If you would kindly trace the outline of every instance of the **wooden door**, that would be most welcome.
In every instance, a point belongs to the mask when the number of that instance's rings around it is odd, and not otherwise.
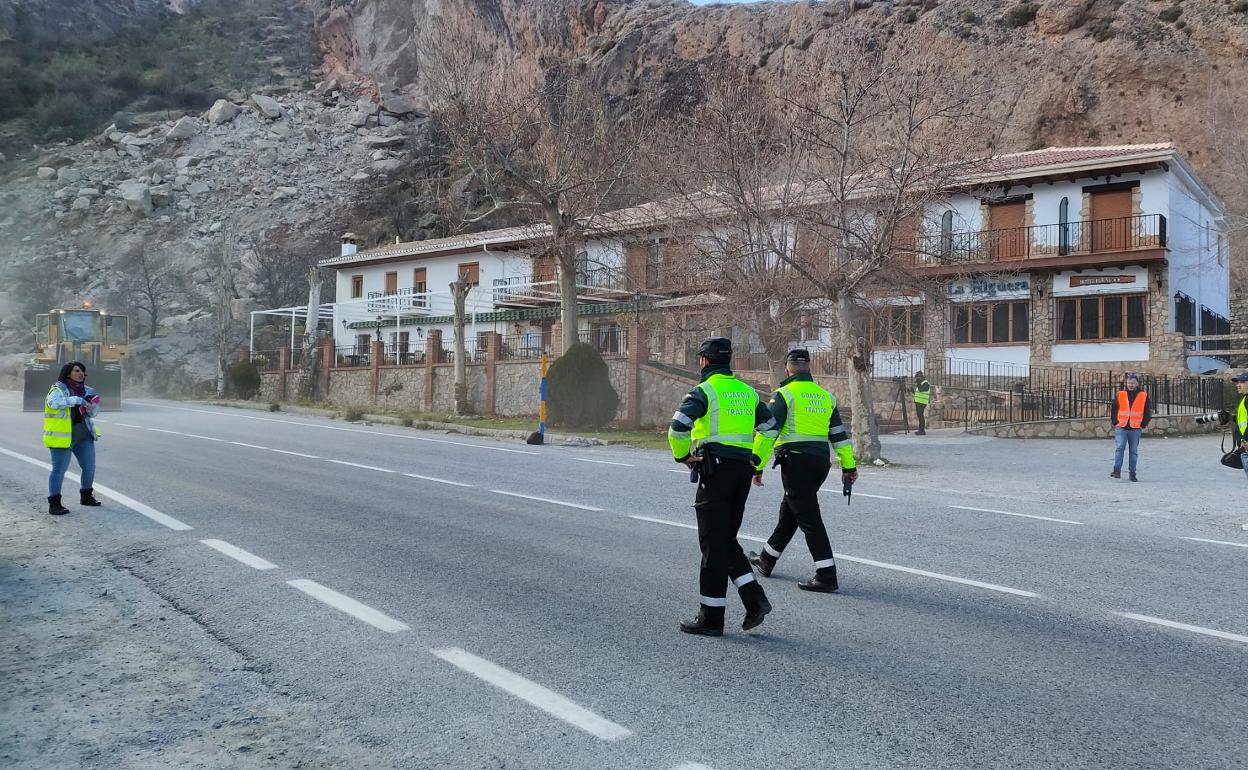
[[[995,261],[1007,261],[1020,260],[1026,257],[1029,233],[1026,227],[1026,201],[1017,201],[991,204],[989,210],[989,244],[991,259]]]
[[[554,254],[550,253],[545,253],[535,257],[533,261],[533,279],[534,283],[543,283],[556,281],[556,259]]]
[[[398,289],[398,272],[387,272],[385,275],[385,293],[388,295],[393,295],[397,293]]]
[[[1131,243],[1133,204],[1133,188],[1091,193],[1090,209],[1092,234],[1092,250],[1096,252],[1119,251],[1127,249]]]

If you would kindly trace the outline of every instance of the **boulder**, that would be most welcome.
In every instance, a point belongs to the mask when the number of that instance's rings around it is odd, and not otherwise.
[[[349,125],[357,128],[365,126],[369,118],[369,114],[358,110],[356,110],[348,116],[347,121]]]
[[[271,97],[260,94],[252,94],[250,101],[264,117],[271,120],[275,120],[281,117],[282,113],[282,107],[276,100]]]
[[[153,210],[153,203],[150,185],[140,182],[127,182],[120,185],[119,190],[122,198],[131,212],[144,216],[151,214]]]
[[[70,167],[62,167],[58,169],[56,174],[58,182],[69,184],[73,184],[82,180],[83,176],[82,172]]]
[[[186,186],[186,192],[191,195],[202,195],[208,193],[211,188],[205,182],[197,181]]]
[[[38,179],[45,180],[54,178],[57,174],[57,169],[47,166],[38,168],[37,173]]]
[[[429,103],[422,98],[394,92],[382,93],[382,106],[385,111],[398,115],[411,114],[429,114]]]
[[[317,83],[314,90],[318,93],[329,93],[340,90],[340,83],[335,79],[331,78],[331,79]]]
[[[82,188],[78,190],[78,196],[92,198],[100,197],[101,191],[97,188]]]
[[[376,161],[372,163],[372,168],[378,173],[386,175],[391,175],[398,172],[403,167],[403,161],[399,159],[388,159],[386,160]]]
[[[71,206],[71,210],[80,211],[89,209],[91,204],[91,198],[84,196],[76,197]]]
[[[364,139],[363,145],[369,149],[395,148],[400,147],[406,142],[406,137],[402,135],[394,135],[390,136],[370,136]]]
[[[163,208],[169,205],[173,202],[173,192],[171,184],[162,184],[150,187],[150,194],[152,205],[156,208]]]
[[[289,124],[282,122],[276,122],[270,129],[270,133],[281,139],[289,138],[292,132],[292,130]]]
[[[1048,37],[1061,36],[1082,25],[1087,11],[1091,4],[1091,0],[1046,0],[1037,10],[1035,17],[1036,30],[1039,34]]]
[[[378,118],[379,124],[384,127],[387,127],[395,125],[401,122],[399,117],[389,113],[382,113]]]
[[[187,115],[178,120],[170,130],[166,134],[166,140],[180,141],[192,138],[195,135],[197,128],[195,121]]]
[[[207,116],[210,124],[216,125],[228,122],[234,119],[240,111],[238,106],[228,100],[222,99],[218,99],[208,111]]]
[[[94,157],[99,160],[106,161],[116,160],[119,156],[119,153],[113,148],[109,147],[94,154]]]
[[[198,159],[194,156],[179,156],[175,162],[176,169],[183,170],[195,165],[198,163]]]

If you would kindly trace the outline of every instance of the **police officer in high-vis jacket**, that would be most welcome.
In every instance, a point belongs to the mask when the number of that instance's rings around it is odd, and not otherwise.
[[[773,396],[769,408],[780,429],[775,448],[784,491],[777,525],[761,553],[749,552],[750,561],[762,576],[769,576],[781,554],[799,528],[804,534],[817,571],[813,578],[797,583],[802,590],[830,593],[837,590],[838,584],[834,556],[820,512],[818,491],[829,474],[833,449],[839,459],[843,481],[856,482],[857,474],[850,438],[841,421],[835,397],[814,382],[810,373],[810,355],[806,349],[794,349],[787,355],[786,378]],[[754,483],[761,485],[763,469],[770,454],[767,440],[757,439],[753,450],[759,459]]]
[[[709,338],[698,348],[702,380],[683,400],[670,425],[668,439],[675,460],[699,471],[695,505],[701,554],[700,585],[700,607],[697,616],[680,624],[682,632],[719,637],[723,632],[728,580],[734,583],[747,611],[741,627],[746,630],[759,626],[772,608],[760,584],[756,581],[748,559],[737,540],[753,473],[759,459],[754,455],[755,433],[759,434],[768,453],[776,435],[776,422],[753,388],[735,377],[731,370],[731,341],[725,338]]]

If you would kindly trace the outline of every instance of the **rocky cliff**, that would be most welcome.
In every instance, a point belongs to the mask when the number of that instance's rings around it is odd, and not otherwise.
[[[198,0],[0,0],[0,44],[9,39],[25,38],[41,44],[76,44],[107,39],[121,32],[140,29],[159,20],[164,13],[183,14],[197,5]]]

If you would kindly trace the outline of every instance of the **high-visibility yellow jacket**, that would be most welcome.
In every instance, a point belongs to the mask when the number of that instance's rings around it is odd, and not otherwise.
[[[44,418],[44,446],[51,448],[69,448],[72,444],[72,430],[73,426],[72,411],[85,403],[82,398],[71,395],[67,386],[58,381],[52,385],[45,399]],[[98,411],[98,406],[88,404],[89,412],[83,418],[90,435],[98,439],[100,434],[92,419]],[[87,388],[88,397],[95,395],[93,389]]]

